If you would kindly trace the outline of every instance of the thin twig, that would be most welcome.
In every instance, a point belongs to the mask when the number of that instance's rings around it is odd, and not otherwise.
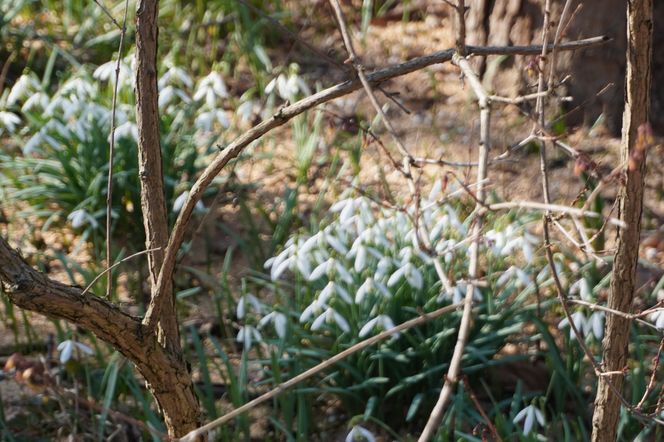
[[[453,304],[422,315],[407,321],[393,328],[383,331],[376,335],[362,341],[324,361],[289,380],[282,383],[266,393],[250,401],[234,410],[191,432],[178,440],[181,442],[194,441],[199,437],[219,426],[269,400],[301,382],[326,369],[357,352],[371,346],[384,339],[395,334],[425,323],[456,310],[464,304],[462,303]]]
[[[96,276],[86,287],[83,291],[80,296],[82,296],[86,294],[102,276],[121,264],[143,254],[158,250],[160,248],[149,249],[143,250],[126,257],[110,266],[109,266]]]
[[[129,0],[125,0],[125,8],[123,21],[120,38],[118,54],[115,71],[115,81],[113,93],[111,115],[111,128],[109,150],[109,165],[107,183],[106,216],[106,263],[108,268],[112,268],[111,264],[112,260],[112,240],[111,235],[112,213],[113,172],[114,160],[116,112],[120,71],[126,27]],[[110,299],[112,291],[112,278],[110,274],[107,279],[106,294],[106,298]],[[113,20],[115,24],[119,26],[102,5],[95,1]]]
[[[116,27],[124,33],[125,32],[125,28],[124,24],[121,26],[115,19],[110,12],[104,5],[100,0],[94,0],[94,1],[102,10],[106,15],[113,23]],[[125,15],[125,21],[124,23],[126,23],[126,12]],[[121,37],[122,39],[122,34]]]

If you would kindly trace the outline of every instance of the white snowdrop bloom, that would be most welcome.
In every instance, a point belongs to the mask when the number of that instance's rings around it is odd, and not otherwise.
[[[243,343],[244,349],[246,351],[250,349],[253,343],[258,343],[262,342],[262,337],[259,331],[254,327],[250,325],[246,325],[241,327],[237,335],[236,340],[238,342]]]
[[[264,93],[268,95],[272,93],[274,90],[276,86],[277,81],[277,77],[275,77],[267,84],[264,90]]]
[[[71,79],[64,83],[62,87],[59,89],[58,94],[65,96],[69,95],[69,98],[75,98],[79,100],[85,99],[87,97],[91,97],[95,95],[95,88],[93,84],[82,78],[78,78],[76,77]]]
[[[324,231],[324,237],[326,242],[335,250],[341,255],[345,255],[348,253],[348,249],[343,245],[340,239],[336,236],[332,234],[331,229],[327,228]]]
[[[278,337],[282,339],[285,337],[286,333],[287,319],[285,315],[279,312],[274,311],[263,317],[258,323],[256,327],[260,330],[267,324],[271,322],[273,325]]]
[[[103,81],[109,81],[115,78],[115,72],[117,61],[109,61],[97,67],[93,73],[93,78]]]
[[[429,235],[432,241],[439,239],[443,231],[449,224],[449,216],[445,215],[437,221],[433,228],[430,230]]]
[[[441,194],[442,186],[442,181],[438,178],[434,183],[430,192],[427,198],[429,202],[433,202],[437,201]]]
[[[396,270],[390,277],[387,283],[388,287],[392,287],[403,277],[405,277],[410,286],[418,290],[422,288],[423,284],[423,280],[422,276],[420,272],[414,265],[409,262],[407,262]]]
[[[534,258],[533,248],[530,242],[528,241],[524,238],[522,238],[521,245],[521,249],[524,256],[527,262],[532,262]]]
[[[442,292],[438,297],[436,301],[440,302],[445,299],[451,299],[452,303],[456,304],[464,301],[467,292],[468,286],[467,282],[459,281],[453,288],[451,292],[447,291]],[[473,286],[473,301],[482,301],[482,295],[479,289],[475,286]]]
[[[393,263],[390,257],[385,256],[380,259],[377,265],[376,269],[375,279],[379,279],[388,274],[391,270],[393,266]]]
[[[252,306],[254,311],[259,314],[261,314],[263,310],[263,306],[257,297],[252,294],[244,294],[240,299],[237,304],[236,309],[236,315],[238,319],[243,319],[246,314],[247,310],[247,305]]]
[[[169,85],[164,88],[159,92],[158,105],[159,109],[162,110],[169,104],[175,96],[175,88]]]
[[[527,273],[521,269],[515,266],[510,266],[507,270],[503,272],[496,282],[496,286],[502,286],[510,280],[516,277],[516,285],[520,287],[524,287],[530,285],[530,279]]]
[[[16,114],[9,112],[4,111],[0,111],[0,124],[10,133],[14,133],[17,125],[22,121]]]
[[[214,124],[217,122],[224,128],[228,128],[230,125],[230,121],[225,111],[220,109],[218,110],[213,110],[200,113],[196,118],[194,123],[195,127],[204,131],[209,132],[214,128]]]
[[[335,323],[345,332],[350,332],[350,327],[346,319],[333,309],[333,308],[329,307],[314,320],[311,326],[311,330],[315,331],[320,329],[321,326],[325,323]]]
[[[336,292],[342,300],[348,304],[352,304],[352,299],[350,295],[346,289],[340,285],[339,284],[335,284],[335,290]]]
[[[193,80],[185,70],[179,67],[175,66],[171,66],[158,81],[158,86],[160,91],[164,88],[169,84],[180,84],[188,88],[193,87]]]
[[[66,218],[71,222],[73,228],[79,228],[85,225],[85,224],[89,224],[94,227],[98,227],[98,223],[88,212],[83,209],[78,209],[71,212]]]
[[[310,319],[315,315],[319,314],[323,309],[327,308],[327,306],[319,301],[319,299],[316,299],[308,306],[304,309],[299,319],[300,323],[306,322]]]
[[[59,136],[66,139],[70,137],[70,133],[69,129],[58,120],[56,119],[51,119],[44,126],[47,131],[55,130]]]
[[[240,119],[240,121],[245,122],[251,122],[252,118],[256,104],[252,100],[248,100],[241,103],[236,109],[236,114]]]
[[[345,438],[345,442],[375,442],[376,440],[374,435],[370,431],[359,425],[355,425],[350,431]]]
[[[196,102],[204,98],[208,109],[212,110],[217,108],[217,99],[219,98],[223,99],[229,96],[226,86],[220,74],[213,71],[205,77],[200,80],[195,91],[193,98]]]
[[[367,249],[364,245],[360,245],[357,250],[354,262],[354,268],[356,272],[360,272],[366,267],[367,259]]]
[[[658,329],[664,329],[664,310],[657,310],[649,315],[650,320],[651,320]]]
[[[335,266],[337,274],[343,281],[349,284],[353,284],[354,280],[349,271],[345,268],[340,261],[336,261]]]
[[[359,337],[363,338],[369,334],[376,327],[380,328],[384,330],[388,330],[394,328],[394,324],[392,320],[389,316],[385,315],[379,315],[367,322],[362,328],[359,333]],[[395,333],[395,337],[399,335],[399,333]]]
[[[43,110],[46,109],[50,102],[50,98],[46,93],[40,92],[36,92],[26,99],[22,107],[21,108],[22,112],[28,112],[37,107]]]
[[[523,409],[517,414],[512,422],[516,424],[524,420],[523,434],[527,436],[535,426],[535,422],[539,423],[540,426],[544,427],[545,423],[544,417],[542,413],[538,408],[531,404]]]
[[[137,125],[129,121],[122,124],[115,128],[115,139],[118,140],[124,138],[130,138],[137,142],[138,142],[138,129]],[[110,143],[110,134],[108,140]]]
[[[339,212],[344,209],[344,208],[347,204],[352,203],[353,199],[351,198],[344,198],[333,203],[329,210],[334,213]]]
[[[339,215],[339,220],[342,224],[346,224],[355,214],[355,200],[349,200],[349,201],[340,212]]]
[[[189,196],[189,190],[185,191],[174,200],[172,210],[174,213],[178,213],[183,208],[186,201]],[[194,210],[199,212],[205,210],[203,203],[199,200],[196,204]]]
[[[313,270],[309,276],[309,281],[314,281],[327,274],[329,276],[334,268],[336,264],[336,260],[334,258],[330,258],[320,264],[316,267]]]
[[[311,272],[311,262],[308,255],[305,253],[301,253],[298,249],[295,259],[296,266],[301,275],[306,279],[309,279]]]
[[[327,304],[327,301],[334,295],[335,291],[335,284],[331,281],[326,284],[326,285],[320,293],[318,297],[318,302],[321,304]]]
[[[382,283],[378,281],[374,280],[374,285],[378,292],[384,297],[388,299],[392,297],[392,295],[388,288]]]
[[[578,294],[582,300],[589,301],[591,300],[591,293],[592,291],[589,283],[585,278],[581,278],[572,284],[569,289],[569,294],[574,295]]]
[[[372,278],[368,277],[358,289],[356,293],[355,300],[356,303],[359,304],[363,301],[366,295],[374,290],[374,282]]]
[[[80,351],[88,355],[94,354],[93,349],[86,345],[81,343],[74,340],[65,340],[58,345],[57,349],[60,353],[60,363],[64,364],[70,360],[75,350]]]
[[[603,336],[604,330],[604,323],[605,313],[601,311],[595,311],[587,318],[583,332],[586,336],[590,334],[594,335],[597,340],[601,340]]]
[[[299,250],[302,253],[307,253],[311,251],[317,244],[318,241],[321,237],[321,232],[318,232],[307,239],[306,239],[300,247]]]
[[[571,319],[576,328],[580,333],[585,334],[585,330],[587,329],[586,321],[586,317],[582,311],[577,311],[571,315]],[[570,333],[569,335],[572,340],[576,339],[576,336],[570,325],[567,316],[559,322],[558,329],[562,330],[563,328],[570,327]]]
[[[35,152],[39,152],[39,147],[43,142],[41,133],[39,131],[29,139],[24,145],[22,149],[23,155],[28,155]]]
[[[36,78],[35,79],[32,75],[24,74],[19,77],[19,78],[14,84],[9,93],[7,97],[7,105],[11,106],[12,105],[28,96],[34,91],[40,89],[40,85]]]
[[[515,238],[513,238],[508,240],[503,247],[500,252],[500,255],[505,256],[512,255],[513,251],[522,246],[523,240],[523,238],[519,237]]]

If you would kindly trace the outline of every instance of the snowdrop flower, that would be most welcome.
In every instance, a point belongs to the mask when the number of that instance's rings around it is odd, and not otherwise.
[[[423,283],[423,278],[421,273],[414,265],[407,261],[402,267],[398,268],[390,277],[387,284],[390,287],[394,286],[402,277],[405,277],[409,285],[413,288],[418,290],[422,289]]]
[[[102,81],[108,81],[111,85],[115,85],[117,61],[113,60],[99,66],[93,73],[93,78]],[[118,77],[120,85],[127,86],[131,84],[133,74],[132,73],[132,69],[125,62],[121,62]]]
[[[591,298],[591,290],[590,286],[588,282],[585,278],[581,278],[572,284],[569,289],[569,294],[572,295],[578,294],[582,300],[589,301]]]
[[[71,358],[73,354],[74,350],[81,351],[87,355],[91,355],[95,352],[89,346],[73,340],[65,340],[58,345],[57,349],[60,353],[60,360],[61,364],[67,363]]]
[[[655,324],[656,328],[660,329],[664,329],[664,310],[657,310],[649,315],[650,320]]]
[[[366,336],[371,331],[376,327],[382,328],[384,330],[388,330],[394,328],[394,324],[392,320],[389,316],[385,315],[379,315],[367,322],[362,328],[359,333],[359,337],[362,338]],[[399,336],[399,333],[396,333],[395,336]]]
[[[210,111],[204,112],[197,116],[194,124],[196,128],[201,129],[208,132],[212,131],[215,122],[217,122],[224,128],[228,128],[230,125],[230,121],[225,111],[223,110],[214,110]]]
[[[22,121],[16,114],[9,112],[4,111],[0,111],[0,125],[4,127],[9,133],[14,133],[16,126]]]
[[[85,224],[89,224],[96,228],[98,224],[94,217],[87,212],[86,210],[82,209],[78,209],[71,212],[66,218],[71,222],[73,228],[77,229],[85,225]]]
[[[37,106],[43,110],[46,109],[50,102],[50,97],[45,93],[41,92],[37,92],[33,94],[26,100],[21,108],[22,112],[28,112]]]
[[[585,334],[585,330],[587,329],[586,318],[583,312],[577,311],[571,315],[571,319],[577,330],[581,333]],[[570,327],[570,333],[569,335],[572,340],[576,339],[576,336],[570,325],[567,316],[558,324],[558,329],[562,330],[563,328]]]
[[[313,270],[310,274],[308,280],[310,281],[314,281],[326,274],[330,276],[332,272],[336,265],[336,261],[334,258],[330,258],[320,264],[316,267]]]
[[[538,408],[531,404],[523,409],[517,414],[512,422],[516,424],[524,420],[523,434],[527,436],[531,431],[535,425],[535,422],[539,423],[540,426],[544,427],[545,423],[544,417],[542,413]]]
[[[257,327],[260,331],[267,323],[272,322],[276,333],[282,340],[286,334],[286,330],[287,320],[286,316],[279,312],[273,311],[262,318],[258,323]]]
[[[217,98],[227,98],[229,95],[225,84],[220,74],[213,71],[205,77],[200,80],[197,86],[193,99],[198,101],[204,98],[208,109],[213,110],[217,108]]]
[[[346,437],[344,442],[359,442],[363,441],[370,442],[375,442],[375,438],[373,434],[368,430],[361,426],[355,424]]]
[[[348,252],[348,250],[338,237],[334,235],[328,226],[324,231],[324,238],[328,244],[340,254],[345,256]]]
[[[160,92],[170,83],[176,84],[179,83],[184,86],[188,88],[193,87],[193,80],[187,73],[184,69],[176,66],[171,66],[161,77],[158,82],[158,87]]]
[[[243,319],[246,313],[246,309],[247,303],[252,306],[255,312],[260,314],[263,310],[263,306],[261,302],[252,294],[244,294],[240,299],[236,307],[236,315],[238,319]]]
[[[138,129],[137,125],[128,121],[115,128],[115,139],[118,140],[124,138],[128,138],[132,139],[136,142],[138,142]],[[110,143],[110,134],[108,140]]]
[[[515,266],[511,266],[500,276],[496,282],[496,286],[501,286],[506,283],[510,280],[516,277],[516,285],[520,287],[524,287],[530,285],[530,279],[527,273],[521,269]]]
[[[350,332],[350,327],[348,323],[345,318],[338,313],[337,313],[333,308],[329,307],[314,320],[311,326],[311,330],[315,331],[319,329],[325,323],[335,323],[341,328],[343,332]]]
[[[236,115],[241,119],[239,120],[245,123],[251,121],[256,105],[252,100],[247,100],[239,105],[236,109]]]
[[[246,325],[241,327],[236,338],[237,342],[243,343],[245,350],[249,350],[254,342],[258,343],[262,342],[262,337],[259,331],[254,327],[250,325]]]
[[[76,77],[66,81],[57,93],[63,96],[69,96],[70,99],[81,100],[86,97],[90,97],[95,95],[95,89],[94,85],[85,79]]]
[[[465,298],[468,284],[460,280],[455,287],[454,285],[452,292],[445,291],[438,296],[437,301],[440,302],[445,299],[452,299],[452,303],[455,304],[462,302]],[[474,286],[473,297],[473,301],[481,301],[482,297],[481,293],[478,287]]]
[[[22,149],[23,155],[28,155],[35,152],[39,151],[39,147],[43,141],[40,131],[38,133],[31,137],[25,144]]]
[[[7,105],[12,105],[18,101],[29,95],[33,91],[38,90],[40,87],[39,83],[33,76],[24,74],[17,80],[11,89],[9,94],[7,97]]]
[[[183,207],[189,195],[189,190],[185,191],[174,200],[172,210],[174,213],[178,213]],[[196,204],[194,210],[200,212],[205,211],[205,207],[200,199]]]
[[[191,99],[185,92],[180,89],[174,87],[170,85],[160,91],[158,101],[158,105],[161,111],[172,102],[175,97],[177,97],[185,103],[190,103]]]
[[[319,314],[323,309],[328,307],[323,303],[316,299],[310,305],[305,308],[300,317],[299,320],[302,323],[306,322],[310,319],[315,315]]]
[[[585,336],[590,334],[594,335],[597,340],[601,340],[603,336],[604,328],[604,323],[605,313],[601,311],[594,311],[587,320],[583,332]]]
[[[352,300],[347,290],[331,281],[330,281],[321,292],[319,296],[319,303],[323,304],[327,304],[327,301],[335,294],[339,295],[342,300],[348,304],[352,304]]]

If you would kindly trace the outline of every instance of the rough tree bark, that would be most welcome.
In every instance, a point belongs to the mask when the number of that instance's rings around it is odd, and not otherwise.
[[[625,103],[621,148],[621,159],[624,165],[624,183],[619,192],[619,218],[626,223],[626,228],[619,229],[608,304],[609,308],[625,312],[630,311],[634,294],[640,235],[640,226],[643,203],[645,168],[645,136],[649,117],[653,18],[653,0],[627,0],[627,61]],[[618,391],[622,391],[624,369],[628,352],[629,333],[631,321],[618,315],[607,315],[606,329],[603,344],[603,369],[608,372],[619,372],[614,375],[600,377],[595,403],[592,441],[615,441],[621,406],[620,398],[611,391],[607,381],[611,381]]]
[[[139,168],[139,176],[141,188],[141,205],[146,236],[146,249],[153,251],[148,254],[148,262],[150,281],[153,299],[157,298],[154,293],[168,240],[168,228],[163,179],[160,140],[158,102],[157,68],[158,26],[158,0],[141,0],[138,5],[136,19],[136,113],[139,138],[138,142]],[[162,294],[164,305],[159,321],[160,327],[159,333],[160,341],[175,353],[180,353],[179,334],[171,279],[168,284],[164,285]]]
[[[51,317],[67,320],[82,327],[113,346],[133,363],[145,379],[162,411],[168,431],[170,436],[180,436],[196,428],[199,417],[197,401],[191,386],[191,378],[186,366],[180,358],[166,349],[158,342],[156,334],[150,334],[141,323],[140,318],[130,316],[111,303],[91,293],[84,293],[81,288],[66,285],[50,279],[41,273],[31,268],[21,257],[18,251],[12,249],[2,237],[0,237],[0,278],[4,292],[13,304],[21,308],[46,314]]]

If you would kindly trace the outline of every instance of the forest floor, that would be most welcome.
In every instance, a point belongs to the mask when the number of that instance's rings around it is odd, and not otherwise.
[[[379,95],[382,101],[390,104],[387,113],[406,146],[415,156],[466,162],[474,162],[479,140],[479,114],[470,89],[452,63],[445,63],[393,80],[383,85],[407,109],[408,113]],[[452,25],[443,13],[412,21],[387,20],[370,27],[359,49],[367,70],[384,66],[453,46]],[[296,153],[291,127],[287,126],[273,132],[254,148],[252,158],[243,160],[234,170],[236,183],[244,186],[243,197],[256,201],[258,206],[272,207],[297,180],[293,169]],[[233,202],[232,189],[221,189],[217,206],[194,227],[193,246],[183,264],[209,273],[213,280],[218,280],[224,257],[230,246],[237,246],[235,235],[242,237],[253,234],[240,215],[241,207]],[[529,145],[512,153],[490,170],[489,188],[503,200],[541,201],[541,176],[538,152]],[[591,156],[601,170],[612,170],[619,165],[619,139],[600,127],[564,127],[561,131],[569,145]],[[492,116],[492,158],[503,153],[528,135],[532,126],[523,110],[511,105],[496,104]],[[362,123],[371,123],[375,114],[361,90],[327,105],[324,120],[324,137],[330,143],[340,142],[339,131],[345,131],[344,121],[350,118]],[[272,55],[285,65],[294,61],[300,65],[302,77],[313,87],[326,87],[346,77],[343,69],[332,68],[319,57],[295,43]],[[385,182],[400,197],[406,197],[403,179],[385,159],[375,142],[363,147],[360,183],[368,188],[380,188]],[[664,160],[660,146],[650,156],[644,219],[645,237],[652,237],[664,219],[662,167]],[[556,203],[570,205],[585,185],[574,173],[575,160],[555,149],[550,154],[550,180],[555,183],[552,197]],[[301,38],[314,43],[320,51],[339,60],[346,59],[339,33],[328,22],[326,30],[311,26],[303,27]],[[307,191],[299,198],[302,205],[300,217],[305,220],[325,186],[325,168],[330,165],[324,163],[308,173]],[[451,171],[466,182],[474,182],[474,169],[431,165],[417,170],[425,192],[434,180]],[[0,379],[0,394],[4,400],[6,419],[20,412],[27,390],[18,388],[12,379]],[[0,324],[0,350],[12,348],[18,331],[20,342],[25,343],[28,338],[21,327],[12,328],[10,324]],[[41,338],[55,331],[52,322],[33,314],[27,314],[33,329]],[[242,255],[241,251],[234,254],[231,273],[235,282],[250,269],[249,258]],[[189,322],[204,322],[210,307],[203,299],[189,305]],[[52,277],[68,282],[64,268],[54,265],[49,273]],[[380,125],[374,125],[374,131],[389,147],[393,143]],[[607,186],[604,197],[610,205],[615,198],[615,186]],[[325,206],[333,201],[343,186],[336,184],[336,191],[327,192]],[[42,237],[48,246],[53,246],[62,239],[57,234]],[[653,264],[664,265],[664,232],[661,253],[653,259]],[[72,259],[84,264],[89,257],[83,250]],[[26,251],[30,252],[31,244],[25,244]]]

